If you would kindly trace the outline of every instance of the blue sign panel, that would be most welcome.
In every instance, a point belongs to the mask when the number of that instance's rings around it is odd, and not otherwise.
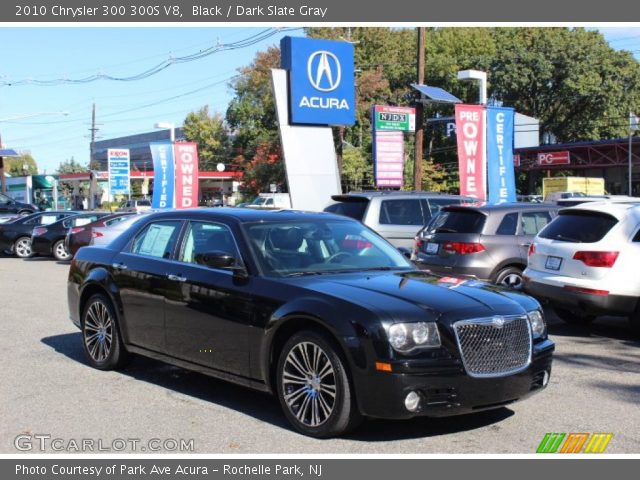
[[[152,203],[152,208],[173,208],[174,194],[175,175],[173,145],[171,142],[155,142],[150,145],[154,168],[154,183]]]
[[[109,185],[109,193],[111,198],[116,195],[129,195],[130,191],[130,151],[127,149],[108,149],[107,155],[108,159]]]
[[[514,109],[505,107],[487,107],[487,152],[488,174],[488,203],[516,202],[516,196],[515,175],[513,161],[514,123]]]
[[[289,70],[289,88],[290,124],[337,125],[354,125],[355,118],[354,47],[348,42],[292,37],[284,37],[281,41],[282,68]]]

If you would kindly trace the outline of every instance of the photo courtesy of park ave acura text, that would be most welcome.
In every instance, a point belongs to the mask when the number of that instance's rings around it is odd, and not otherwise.
[[[21,6],[20,22],[0,29],[0,346],[5,366],[0,384],[0,454],[11,456],[11,475],[22,478],[147,476],[151,475],[321,477],[347,475],[315,455],[368,458],[459,454],[583,459],[640,454],[640,139],[640,25],[447,25],[323,24],[336,10],[312,1],[307,4],[96,5],[62,2]],[[368,463],[373,475],[398,475],[393,463]],[[250,22],[282,21],[289,15],[301,24],[234,23],[238,16]],[[202,462],[193,464],[161,463],[177,457]],[[128,454],[145,455],[156,462],[146,466]],[[193,26],[178,21],[181,14],[197,17]],[[254,464],[251,455],[275,455]],[[218,455],[216,461],[192,454]]]

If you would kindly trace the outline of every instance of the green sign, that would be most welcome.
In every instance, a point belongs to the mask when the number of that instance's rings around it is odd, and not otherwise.
[[[395,131],[411,132],[415,131],[415,109],[410,107],[401,107],[383,106],[375,105],[373,109],[374,125],[376,130]]]

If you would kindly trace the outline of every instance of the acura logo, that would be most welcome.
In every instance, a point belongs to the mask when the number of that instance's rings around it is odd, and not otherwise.
[[[329,92],[334,90],[340,85],[341,79],[341,65],[336,55],[328,51],[317,51],[309,56],[307,67],[308,79],[312,86],[317,90],[323,92]]]

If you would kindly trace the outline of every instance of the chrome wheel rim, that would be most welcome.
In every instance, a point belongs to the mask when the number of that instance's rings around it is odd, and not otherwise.
[[[84,340],[87,351],[93,360],[97,362],[102,362],[107,359],[111,351],[113,336],[113,320],[107,308],[102,302],[96,301],[90,305],[87,311],[84,323]]]
[[[30,256],[32,252],[31,247],[31,239],[24,238],[19,240],[16,244],[14,248],[16,254],[20,257],[26,257]]]
[[[58,242],[55,247],[55,250],[57,258],[64,260],[68,258],[70,256],[62,242]]]
[[[337,387],[335,372],[328,355],[317,344],[310,342],[300,342],[289,351],[284,363],[282,377],[282,389],[285,402],[289,410],[300,423],[312,427],[318,427],[327,421],[333,412],[336,404]]]
[[[522,285],[522,277],[520,274],[512,273],[504,277],[501,283],[504,286],[514,289],[521,289]]]

